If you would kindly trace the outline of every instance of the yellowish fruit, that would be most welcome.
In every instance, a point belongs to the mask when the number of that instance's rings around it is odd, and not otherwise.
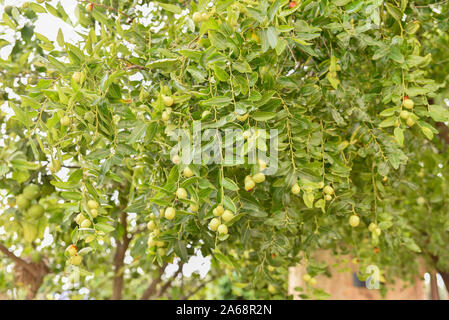
[[[178,188],[176,192],[176,196],[180,199],[186,199],[187,197],[187,191],[183,188]]]
[[[89,219],[85,219],[80,225],[81,228],[89,228],[91,225],[91,221]]]
[[[80,72],[74,72],[72,76],[72,80],[76,83],[80,83],[82,77],[82,73]]]
[[[299,193],[301,189],[300,186],[296,183],[292,186],[291,191],[294,195],[300,194]]]
[[[269,284],[268,287],[268,291],[272,294],[276,293],[276,289],[273,285]]]
[[[251,176],[247,176],[245,179],[245,189],[246,191],[250,191],[254,188],[256,183],[255,182]]]
[[[302,277],[303,281],[308,282],[310,281],[312,277],[308,274],[304,274]]]
[[[43,215],[45,211],[43,207],[39,204],[34,204],[27,210],[26,214],[28,218],[34,219],[38,219],[43,216]]]
[[[159,247],[163,247],[164,246],[164,242],[162,241],[156,241],[156,246]]]
[[[87,203],[88,208],[91,209],[98,209],[99,205],[95,200],[89,200]]]
[[[183,171],[183,175],[188,178],[193,176],[194,174],[194,173],[189,167],[185,167]]]
[[[165,122],[167,122],[170,118],[170,116],[167,111],[163,111],[161,117],[161,119]]]
[[[222,205],[218,205],[213,211],[213,214],[216,216],[221,216],[224,212],[225,211]]]
[[[194,203],[191,203],[189,207],[192,212],[197,212],[199,208],[198,204]]]
[[[218,227],[220,226],[221,222],[219,218],[214,218],[209,222],[209,226],[210,230],[215,231],[217,231]]]
[[[29,184],[31,185],[26,186],[23,191],[23,196],[29,200],[34,200],[38,198],[40,194],[40,187],[34,184]]]
[[[309,284],[313,286],[316,285],[317,281],[315,278],[311,278],[309,282]]]
[[[265,175],[262,173],[258,173],[254,175],[253,174],[253,178],[254,182],[259,183],[261,183],[265,181]]]
[[[381,229],[378,227],[374,229],[373,233],[378,236],[382,235],[381,234]]]
[[[69,126],[70,124],[70,118],[66,115],[67,116],[63,116],[60,121],[61,126]]]
[[[162,95],[162,99],[165,106],[169,107],[173,105],[174,103],[174,99],[170,96],[168,96]]]
[[[202,16],[200,12],[195,12],[194,14],[193,12],[192,18],[195,23],[198,23],[202,21]]]
[[[409,117],[410,118],[407,118],[406,122],[407,126],[411,127],[415,124],[415,120],[413,118]]]
[[[358,226],[360,222],[360,218],[356,215],[352,215],[349,220],[349,223],[351,227],[356,227]]]
[[[417,202],[419,206],[420,204],[420,206],[425,204],[426,202],[425,198],[421,196],[417,198]]]
[[[79,213],[75,218],[75,222],[79,225],[86,219],[84,215],[81,213]]]
[[[334,189],[330,186],[325,186],[323,189],[323,191],[325,194],[332,195],[334,193]]]
[[[332,200],[332,196],[330,195],[325,195],[324,198],[326,201],[331,201]]]
[[[165,211],[165,218],[169,220],[171,220],[175,218],[176,212],[174,208],[172,207],[168,207]]]
[[[25,196],[21,194],[16,197],[16,204],[19,210],[23,210],[27,209],[30,205],[30,200],[25,197]]]
[[[88,12],[92,12],[94,7],[94,4],[92,3],[88,3],[85,8],[86,8],[87,13]]]
[[[378,226],[374,223],[370,223],[369,227],[368,225],[368,229],[370,232],[374,232],[374,231],[377,227]]]
[[[167,251],[163,248],[158,248],[157,251],[158,255],[163,256],[165,256],[166,252]]]
[[[157,227],[155,222],[153,221],[149,221],[147,224],[147,229],[150,231],[152,231],[156,229],[156,227]]]
[[[157,237],[160,233],[160,230],[156,228],[156,230],[155,228],[151,234],[153,237]]]
[[[91,209],[90,212],[92,218],[96,218],[98,215],[98,210],[96,209]]]
[[[226,222],[231,221],[234,217],[234,216],[233,212],[229,210],[225,210],[223,214],[222,215],[222,219]]]
[[[148,247],[150,247],[150,248],[155,246],[157,245],[157,241],[156,241],[151,237],[149,237],[147,243]]]
[[[406,119],[409,117],[409,112],[405,110],[402,110],[400,113],[400,118],[405,120]]]
[[[222,224],[220,225],[219,225],[217,230],[219,234],[226,235],[228,233],[228,229],[226,225]]]
[[[402,104],[404,108],[409,109],[413,109],[414,105],[414,101],[408,98],[406,100],[405,98]]]

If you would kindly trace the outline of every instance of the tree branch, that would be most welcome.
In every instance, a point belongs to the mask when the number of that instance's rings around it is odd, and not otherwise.
[[[21,266],[25,269],[31,274],[36,277],[37,276],[36,271],[36,270],[32,268],[29,264],[29,263],[17,256],[7,248],[7,247],[0,243],[0,251],[2,252],[11,259],[17,264]]]
[[[430,272],[430,280],[431,298],[433,300],[440,300],[438,289],[437,280],[437,276],[436,272],[432,272],[431,274]]]
[[[175,280],[178,275],[178,274],[182,272],[182,268],[184,264],[181,264],[178,269],[172,277],[172,278],[167,281],[161,289],[157,295],[157,297],[161,297],[171,285],[173,281],[174,280]]]
[[[167,263],[164,263],[162,267],[160,267],[160,269],[159,276],[150,283],[150,284],[144,292],[141,298],[141,300],[147,300],[152,296],[153,296],[156,290],[157,285],[158,285],[162,278],[162,276],[167,266]]]
[[[181,297],[180,300],[187,300],[202,289],[204,286],[213,281],[216,279],[216,276],[215,276],[210,279],[211,280],[205,281],[199,286],[196,289],[189,293]]]

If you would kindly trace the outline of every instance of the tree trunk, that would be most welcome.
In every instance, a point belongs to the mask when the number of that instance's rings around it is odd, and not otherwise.
[[[363,287],[355,286],[353,273],[358,271],[358,266],[351,263],[353,257],[347,256],[343,256],[338,260],[346,259],[348,262],[337,267],[333,266],[337,262],[337,258],[333,256],[327,251],[319,251],[315,256],[316,259],[327,262],[331,276],[321,275],[316,277],[317,283],[314,287],[321,289],[330,294],[329,300],[378,300],[382,298],[379,290]],[[403,282],[397,280],[395,284],[387,284],[388,290],[385,299],[390,300],[423,300],[427,298],[423,279],[417,279],[414,286],[404,286]],[[294,299],[300,299],[299,293],[293,289],[296,287],[305,287],[302,277],[306,272],[306,268],[302,265],[290,268],[289,273],[288,288],[288,292],[294,296]],[[344,268],[351,270],[340,270]]]

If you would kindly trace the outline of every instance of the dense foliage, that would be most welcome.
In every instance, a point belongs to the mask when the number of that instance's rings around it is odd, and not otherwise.
[[[97,2],[80,1],[75,11],[77,20],[72,22],[59,1],[56,6],[42,0],[4,9],[2,31],[15,30],[15,42],[0,40],[0,46],[14,46],[7,60],[0,60],[2,110],[12,112],[1,116],[2,141],[0,175],[5,202],[0,215],[2,253],[22,247],[21,257],[0,259],[0,289],[13,288],[19,282],[6,269],[12,263],[35,268],[21,273],[44,281],[21,281],[44,294],[60,290],[62,274],[80,280],[94,298],[140,298],[147,288],[147,298],[156,296],[174,298],[185,297],[188,287],[202,289],[205,281],[217,279],[227,270],[220,296],[230,297],[225,285],[234,288],[232,295],[260,298],[287,298],[287,268],[303,262],[311,278],[303,291],[304,297],[325,297],[313,277],[326,272],[326,264],[310,257],[317,249],[329,249],[335,254],[351,254],[360,266],[360,279],[367,279],[366,266],[378,265],[384,282],[415,279],[422,259],[429,271],[449,272],[449,213],[446,202],[448,169],[446,148],[449,114],[445,100],[449,93],[447,89],[449,34],[448,2],[359,0],[311,1],[252,0],[172,1],[157,2],[104,0]],[[193,136],[195,124],[201,122],[202,130],[240,129],[246,157],[254,148],[278,154],[277,171],[267,172],[270,158],[252,163],[215,163],[203,158],[201,164],[186,164],[171,152],[177,143],[171,136],[180,127]],[[212,269],[205,280],[188,279],[176,285],[160,277],[168,262],[185,262],[200,250],[203,256],[212,256]],[[48,12],[76,28],[83,40],[75,44],[67,43],[61,30],[55,43],[33,30],[37,15]],[[201,150],[224,150],[218,132],[201,141]],[[276,151],[264,139],[264,130],[278,130]],[[50,245],[41,246],[45,231],[54,238]],[[123,263],[127,254],[132,257],[132,263]]]

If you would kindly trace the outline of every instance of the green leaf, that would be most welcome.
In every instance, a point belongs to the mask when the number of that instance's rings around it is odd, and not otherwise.
[[[404,138],[404,130],[402,128],[396,127],[394,130],[394,135],[396,139],[396,140],[400,146],[403,146]]]
[[[225,177],[221,182],[222,186],[227,189],[233,191],[238,191],[239,189],[239,188],[235,182],[230,179]]]
[[[180,7],[176,5],[165,3],[158,2],[157,4],[165,10],[176,14],[180,14],[182,11]]]

